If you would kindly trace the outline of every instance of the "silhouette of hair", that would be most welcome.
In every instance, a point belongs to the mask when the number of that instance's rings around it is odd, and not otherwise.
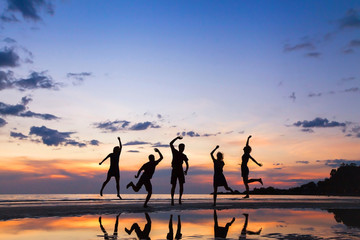
[[[252,149],[250,146],[246,146],[243,148],[244,152],[249,153],[253,150]]]
[[[155,157],[152,153],[151,155],[148,156],[150,157],[148,157],[150,161],[155,161]]]
[[[219,160],[223,160],[223,153],[222,152],[218,152],[217,155],[217,159]]]

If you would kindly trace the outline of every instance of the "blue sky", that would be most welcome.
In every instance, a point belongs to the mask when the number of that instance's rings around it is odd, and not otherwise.
[[[360,3],[356,1],[143,1],[6,1],[0,2],[1,17],[0,24],[0,141],[4,149],[0,155],[3,170],[21,182],[50,180],[59,186],[81,175],[85,183],[92,176],[99,176],[91,180],[100,184],[105,176],[107,166],[97,166],[97,162],[110,152],[118,135],[128,144],[122,155],[120,167],[131,176],[146,160],[154,145],[166,145],[178,134],[183,134],[193,172],[189,177],[189,182],[204,179],[202,187],[206,193],[211,185],[211,164],[209,154],[215,145],[220,145],[225,154],[231,183],[242,189],[238,164],[247,135],[253,134],[254,157],[265,165],[260,169],[251,164],[250,170],[254,177],[265,176],[265,185],[289,187],[311,180],[327,177],[331,169],[327,161],[359,162],[360,112],[355,109],[360,100]],[[54,173],[40,173],[40,177],[24,170],[25,166],[38,166],[39,161],[52,169]],[[162,147],[165,158],[158,176],[154,175],[154,181],[169,169],[171,157],[169,149]],[[0,181],[9,187],[0,192],[14,191],[21,193],[25,191],[18,183],[15,189],[5,176]],[[78,163],[84,171],[68,166],[68,162]],[[97,189],[89,187],[86,192],[97,192]],[[158,192],[166,192],[164,185]],[[130,179],[123,179],[123,185]]]

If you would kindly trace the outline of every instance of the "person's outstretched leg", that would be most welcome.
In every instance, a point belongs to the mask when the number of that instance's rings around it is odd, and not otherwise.
[[[120,176],[115,176],[116,180],[116,186],[117,192],[117,196],[121,201],[122,199],[120,195],[120,186],[119,182],[120,180]]]
[[[107,183],[110,181],[111,177],[111,176],[108,175],[106,180],[104,182],[101,188],[100,192],[100,196],[103,196],[103,190]]]
[[[263,185],[262,179],[260,178],[258,179],[249,179],[247,182],[247,183],[258,182],[262,184]]]
[[[180,186],[179,191],[179,203],[181,206],[182,202],[183,188],[183,183],[179,183],[179,188]]]
[[[142,186],[138,184],[136,185],[135,186],[133,182],[129,182],[131,183],[127,184],[126,188],[129,189],[127,188],[132,187],[132,189],[136,192],[138,192],[140,189],[141,187]]]
[[[225,185],[224,188],[229,191],[231,191],[231,193],[235,192],[227,185]]]

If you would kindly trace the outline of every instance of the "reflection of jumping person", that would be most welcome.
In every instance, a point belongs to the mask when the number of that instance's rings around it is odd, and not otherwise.
[[[249,145],[249,140],[251,137],[251,135],[250,135],[247,140],[246,146],[244,148],[244,153],[242,157],[241,170],[243,181],[246,188],[246,196],[243,198],[249,198],[249,188],[248,184],[256,181],[262,184],[263,184],[262,180],[261,178],[257,179],[248,179],[249,171],[247,164],[248,164],[249,158],[253,161],[259,166],[260,166],[261,168],[262,164],[257,162],[250,154],[252,149],[251,148]]]
[[[112,237],[111,235],[110,237],[105,229],[102,224],[102,219],[100,215],[99,220],[100,227],[101,229],[104,234],[103,236],[105,240],[112,239],[117,239],[118,233],[118,222],[120,214],[119,213],[116,217],[116,223],[115,221],[114,231]]]
[[[151,227],[151,219],[147,212],[145,214],[147,222],[145,225],[143,230],[141,230],[138,224],[139,223],[135,223],[131,226],[130,230],[126,228],[125,229],[129,236],[135,229],[136,236],[137,234],[138,239],[145,240],[150,240],[149,233],[150,235]]]
[[[119,137],[118,136],[119,146],[114,147],[113,152],[114,153],[111,153],[98,164],[100,165],[108,158],[110,158],[110,167],[107,174],[107,177],[101,188],[100,193],[101,197],[103,194],[103,190],[106,185],[110,180],[112,176],[114,176],[116,180],[117,196],[121,199],[122,199],[120,195],[120,188],[119,183],[120,179],[119,164],[119,158],[121,153],[122,147],[121,141]]]
[[[229,228],[235,220],[234,216],[231,221],[226,224],[225,227],[222,227],[218,226],[218,222],[216,210],[214,208],[214,234],[215,238],[226,238]]]
[[[210,154],[214,164],[214,169],[213,186],[214,190],[213,195],[213,201],[214,201],[213,205],[216,206],[217,192],[217,188],[220,186],[224,186],[225,190],[230,190],[232,192],[234,191],[228,186],[227,182],[223,173],[223,168],[225,164],[223,160],[223,154],[220,152],[217,153],[217,159],[214,158],[214,153],[219,147],[220,146],[216,146],[215,148]]]
[[[173,230],[172,221],[173,216],[171,213],[169,221],[169,233],[167,235],[166,239],[171,240],[175,239],[174,238],[173,234]],[[182,238],[181,229],[181,222],[180,215],[178,215],[178,219],[177,230],[175,237],[176,240],[178,240]]]
[[[158,152],[160,156],[158,160],[155,161],[155,158],[153,154],[149,155],[149,162],[145,163],[139,170],[135,178],[138,178],[141,171],[144,171],[136,185],[135,186],[133,182],[131,182],[125,187],[127,188],[132,187],[135,192],[138,192],[142,186],[143,185],[144,185],[146,190],[148,193],[143,207],[147,207],[147,204],[152,194],[152,186],[151,181],[150,181],[154,173],[156,167],[163,158],[163,157],[160,151],[156,148],[155,147],[155,152]]]
[[[245,220],[242,231],[241,230],[241,235],[239,236],[239,240],[246,240],[246,236],[247,234],[252,235],[260,235],[262,228],[261,228],[256,232],[247,230],[248,220],[248,214],[242,214],[245,216]]]
[[[181,200],[183,192],[183,185],[185,182],[185,175],[187,175],[188,169],[189,168],[187,156],[183,153],[185,146],[183,143],[179,144],[179,150],[176,150],[173,144],[177,140],[182,138],[183,137],[179,136],[175,138],[170,142],[170,145],[173,157],[172,161],[172,165],[171,182],[172,186],[171,191],[171,205],[174,205],[174,195],[176,186],[177,178],[179,181],[179,204],[182,204]],[[186,165],[186,169],[184,172],[182,165],[184,161]]]

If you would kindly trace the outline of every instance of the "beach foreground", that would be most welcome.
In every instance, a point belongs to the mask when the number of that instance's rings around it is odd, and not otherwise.
[[[182,205],[177,204],[170,206],[170,198],[162,197],[150,200],[148,208],[144,208],[141,198],[121,200],[110,198],[104,200],[100,198],[86,199],[61,199],[38,201],[34,200],[22,201],[3,201],[0,205],[0,220],[6,220],[18,218],[32,218],[62,216],[74,216],[98,214],[129,213],[155,212],[192,210],[225,209],[265,209],[269,208],[304,209],[360,209],[360,197],[337,197],[315,196],[254,196],[249,199],[242,199],[240,196],[236,197],[220,197],[216,207],[212,207],[211,195],[207,198],[201,197],[197,198],[192,195],[191,199],[187,199],[185,195]]]

